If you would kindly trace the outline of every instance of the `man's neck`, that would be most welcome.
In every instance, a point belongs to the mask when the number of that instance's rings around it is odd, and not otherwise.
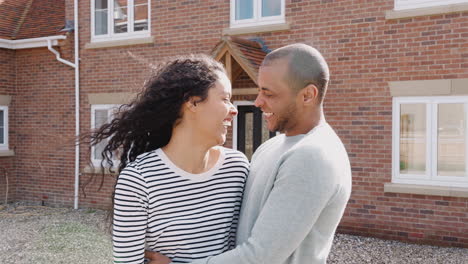
[[[302,115],[302,118],[298,119],[297,122],[294,127],[284,132],[286,136],[294,136],[302,134],[306,134],[313,129],[318,126],[326,122],[324,114],[322,108],[320,107],[321,108],[315,111],[310,114]]]

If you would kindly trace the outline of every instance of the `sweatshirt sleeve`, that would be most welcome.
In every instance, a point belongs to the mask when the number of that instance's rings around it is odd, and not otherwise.
[[[113,221],[113,247],[114,263],[143,263],[144,259],[145,241],[145,237],[147,226],[147,210],[148,200],[146,183],[136,167],[128,166],[119,175],[115,189]]]
[[[310,232],[321,213],[338,189],[333,179],[333,170],[331,165],[320,151],[309,147],[303,147],[286,153],[280,168],[273,188],[254,226],[250,237],[247,242],[239,245],[234,249],[219,255],[193,262],[197,264],[205,263],[214,264],[271,264],[282,263],[295,251]]]

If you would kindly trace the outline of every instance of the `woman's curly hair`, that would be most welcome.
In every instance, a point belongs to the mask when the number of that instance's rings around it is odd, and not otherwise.
[[[138,155],[167,145],[171,137],[173,128],[181,117],[181,106],[193,96],[201,98],[198,102],[205,100],[208,95],[208,91],[219,78],[219,72],[225,73],[223,65],[206,55],[190,55],[169,60],[156,67],[151,77],[146,82],[143,90],[133,102],[121,106],[115,118],[109,123],[105,124],[97,130],[91,133],[90,140],[91,146],[95,146],[107,138],[108,142],[103,149],[101,167],[114,168],[113,160],[117,157],[119,161],[118,174],[126,167],[128,163],[134,161]]]

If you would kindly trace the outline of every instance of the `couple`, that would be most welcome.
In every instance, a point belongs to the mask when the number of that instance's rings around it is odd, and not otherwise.
[[[144,92],[109,124],[105,125],[94,135],[96,142],[112,135],[103,154],[110,161],[114,152],[120,150],[120,174],[115,188],[113,229],[114,263],[143,263],[145,257],[153,264],[181,263],[252,264],[300,264],[325,263],[331,247],[336,228],[342,216],[351,191],[351,172],[347,153],[341,141],[324,119],[322,105],[329,79],[328,66],[321,54],[315,49],[304,44],[293,44],[273,51],[266,56],[259,70],[259,93],[254,104],[263,111],[269,130],[283,132],[261,145],[254,154],[250,168],[246,157],[240,152],[219,146],[225,142],[228,127],[237,111],[231,103],[231,85],[221,64],[205,56],[194,56],[173,60],[162,66],[147,83]]]

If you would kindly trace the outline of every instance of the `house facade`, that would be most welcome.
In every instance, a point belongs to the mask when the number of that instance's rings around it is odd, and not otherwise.
[[[260,111],[252,105],[256,95],[258,66],[269,51],[288,44],[300,42],[316,47],[330,64],[331,80],[324,105],[326,119],[335,129],[348,150],[353,172],[353,192],[338,232],[441,245],[468,247],[468,0],[396,0],[374,1],[328,0],[316,1],[294,0],[209,1],[201,0],[172,1],[160,0],[92,0],[78,1],[78,21],[74,23],[74,1],[18,0],[5,0],[0,5],[3,16],[0,22],[0,197],[7,196],[10,201],[25,201],[48,205],[108,208],[115,177],[107,171],[100,171],[100,145],[92,149],[83,141],[77,150],[74,143],[76,120],[81,136],[111,119],[116,107],[130,101],[139,92],[153,65],[169,57],[191,53],[206,53],[224,63],[233,85],[233,102],[240,109],[225,146],[242,149],[249,157],[258,145],[276,134],[266,131]],[[71,28],[77,28],[79,61],[74,61],[75,34]],[[79,176],[79,187],[74,183]]]

